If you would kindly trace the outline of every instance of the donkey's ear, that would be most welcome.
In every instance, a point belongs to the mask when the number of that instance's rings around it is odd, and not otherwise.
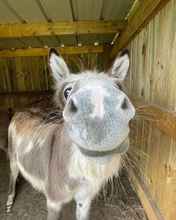
[[[64,60],[54,48],[51,48],[49,52],[49,65],[51,69],[53,76],[56,81],[58,81],[62,79],[67,77],[69,74],[69,70],[67,65]]]
[[[119,55],[115,60],[111,69],[111,76],[117,79],[117,81],[122,82],[126,77],[128,72],[129,66],[129,52],[127,49],[123,51],[120,53],[120,57]]]

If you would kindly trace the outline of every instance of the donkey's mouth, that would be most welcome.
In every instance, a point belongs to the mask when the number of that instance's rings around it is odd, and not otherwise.
[[[127,138],[118,146],[117,146],[114,148],[110,150],[103,150],[97,151],[99,150],[93,150],[87,149],[78,145],[77,145],[81,153],[86,156],[91,157],[103,157],[115,154],[122,154],[126,153],[129,147],[129,139]]]

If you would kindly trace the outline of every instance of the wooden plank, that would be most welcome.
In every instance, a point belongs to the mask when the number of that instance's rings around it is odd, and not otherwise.
[[[130,60],[131,66],[126,85],[128,89],[128,94],[135,99],[139,99],[143,101],[135,106],[138,107],[147,104],[156,104],[155,108],[159,107],[161,111],[165,111],[173,116],[173,122],[166,122],[164,120],[160,120],[156,123],[150,116],[151,113],[146,108],[145,115],[137,120],[132,125],[132,147],[138,155],[137,162],[135,160],[136,167],[142,175],[153,198],[156,202],[166,220],[175,220],[176,212],[175,206],[176,202],[176,139],[171,137],[176,134],[174,130],[168,135],[170,128],[168,124],[172,126],[175,124],[176,98],[176,70],[175,66],[176,54],[176,27],[175,23],[176,7],[176,0],[171,0],[130,43],[128,47],[130,51]],[[162,124],[162,130],[155,127],[160,125],[164,122],[164,128]],[[155,112],[155,118],[159,117],[160,113]],[[172,116],[170,120],[172,121]]]
[[[109,34],[116,33],[124,29],[126,22],[120,21],[69,21],[67,22],[60,22],[46,23],[14,24],[4,24],[0,25],[0,38],[4,38],[25,37],[31,37],[42,36],[53,36],[51,35],[60,36],[64,35],[85,34],[102,34],[104,33]]]
[[[140,1],[140,4],[137,11],[136,12],[130,19],[128,22],[127,26],[121,34],[119,38],[116,42],[113,47],[110,56],[112,60],[122,48],[123,49],[134,37],[135,37],[137,33],[139,33],[142,28],[152,19],[154,15],[166,5],[170,0],[147,0],[145,1]]]
[[[24,49],[8,50],[0,50],[0,57],[18,57],[35,56],[47,56],[48,54],[49,49],[47,48],[26,48],[28,49]],[[58,50],[61,54],[78,54],[95,53],[102,53],[103,51],[103,46],[87,46],[75,47],[69,46],[71,47],[59,47],[57,48]]]
[[[134,101],[136,108],[136,116],[137,118],[149,121],[156,127],[167,135],[175,139],[176,139],[176,113],[174,112],[168,111],[156,105],[148,105],[142,104],[137,101]]]
[[[153,199],[146,185],[142,179],[136,174],[136,172],[131,169],[127,171],[129,172],[128,173],[133,186],[134,186],[135,190],[137,193],[144,209],[149,220],[164,220],[164,218],[160,212],[159,208],[157,207],[156,203]]]

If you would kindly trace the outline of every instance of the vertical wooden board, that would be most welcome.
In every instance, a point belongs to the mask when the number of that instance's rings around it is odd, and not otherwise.
[[[4,75],[4,71],[6,71],[6,69],[4,65],[3,59],[1,59],[0,62],[1,69],[0,70],[0,91],[3,92],[4,90],[4,80],[3,79]]]
[[[0,93],[5,92],[12,92],[41,91],[45,91],[49,89],[50,89],[50,82],[48,70],[48,65],[47,58],[45,57],[19,57],[17,58],[1,59],[0,62]]]
[[[5,65],[8,65],[8,70],[10,74],[11,78],[11,83],[12,91],[17,91],[17,87],[16,72],[15,63],[15,59],[8,58],[10,59],[3,59],[5,60],[7,64]],[[7,92],[9,91],[4,91]]]
[[[15,58],[0,58],[0,93],[17,92],[41,91],[45,91],[53,89],[51,73],[49,73],[48,62],[48,57],[17,57]],[[65,55],[64,57],[68,63],[71,71],[75,70],[77,72],[87,69],[91,68],[92,69],[96,68],[101,70],[102,62],[102,56],[98,54],[81,54],[79,55]],[[15,106],[19,100],[13,100]]]
[[[11,81],[11,73],[10,72],[6,67],[2,74],[4,74],[4,77],[6,80],[5,79],[6,83],[5,81],[6,86],[6,90],[9,92],[13,91],[12,90]]]
[[[162,21],[161,12],[155,19],[154,34],[155,32],[154,38],[155,48],[154,55],[155,53],[154,60],[154,64],[153,68],[154,68],[153,82],[153,87],[152,91],[153,91],[152,97],[156,104],[162,105],[164,106],[167,104],[165,98],[167,91],[158,99],[155,97],[158,97],[160,94],[162,87],[164,90],[163,86],[164,86],[163,84],[165,81],[166,72],[163,73],[161,70],[161,62],[163,49],[166,46],[162,45],[164,36],[161,34],[165,34],[166,33],[162,33]],[[165,54],[165,58],[167,59],[167,57]]]
[[[17,83],[17,87],[19,92],[21,92],[26,90],[25,86],[25,82],[26,74],[28,73],[26,73],[23,65],[22,58],[16,58],[16,63],[15,61],[16,65],[16,69]]]
[[[30,60],[30,64],[31,64],[29,68],[30,72],[32,75],[32,79],[31,81],[33,85],[33,89],[32,90],[36,91],[40,91],[40,81],[41,73],[39,71],[39,62],[37,56],[36,59],[33,59],[31,56]]]
[[[169,46],[168,51],[169,49],[169,54],[167,62],[167,68],[166,72],[169,73],[169,79],[168,86],[169,84],[168,95],[168,102],[170,109],[174,110],[175,112],[176,108],[175,106],[176,102],[176,95],[175,91],[176,79],[175,69],[176,51],[176,24],[175,26],[176,18],[176,1],[172,1],[171,4],[172,9],[173,7],[173,13],[171,17],[170,16],[169,28],[170,36],[168,40],[169,44]]]
[[[131,68],[127,83],[128,93],[132,97],[142,99],[145,103],[156,104],[168,110],[175,111],[176,107],[176,70],[175,66],[176,56],[176,27],[175,23],[176,19],[176,0],[171,0],[135,38],[129,45],[131,56]],[[176,145],[176,141],[159,131],[151,124],[138,119],[136,123],[135,122],[136,127],[134,131],[133,137],[135,141],[133,143],[134,147],[147,153],[148,155],[148,159],[144,161],[144,171],[143,176],[152,195],[166,220],[175,220],[176,212],[175,206],[176,202],[176,151],[175,153]],[[140,168],[141,164],[139,159],[138,164]]]
[[[33,79],[32,77],[33,71],[35,74],[38,73],[37,68],[39,64],[37,63],[35,71],[32,67],[33,62],[31,61],[33,61],[31,57],[27,58],[29,59],[23,58],[22,57],[23,61],[23,66],[26,77],[25,78],[25,87],[26,91],[29,91],[34,90],[34,92],[36,88],[33,86],[33,82],[34,84],[36,80],[38,80],[37,78]]]
[[[145,77],[144,90],[144,98],[146,103],[149,103],[151,101],[150,99],[152,87],[151,89],[151,79],[153,72],[152,73],[153,59],[153,52],[154,44],[152,38],[153,40],[153,21],[151,21],[147,28],[147,37],[146,41],[143,45],[143,47],[142,51],[145,62],[145,69],[144,73]]]
[[[168,219],[174,219],[175,217],[175,212],[176,198],[175,194],[176,190],[176,143],[173,139],[172,141],[170,151],[169,159],[165,171],[166,169],[167,175],[167,185],[166,192],[168,196],[168,203],[165,208],[167,211],[168,205],[170,208],[170,212],[166,215],[168,215]]]
[[[49,69],[48,64],[48,57],[41,57],[42,61],[43,72],[43,76],[42,76],[45,82],[44,85],[45,83],[45,85],[43,89],[43,90],[48,91],[50,89],[51,89],[49,85],[50,77]]]

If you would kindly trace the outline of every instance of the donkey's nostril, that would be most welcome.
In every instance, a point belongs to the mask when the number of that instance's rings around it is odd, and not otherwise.
[[[69,104],[69,109],[71,113],[75,113],[79,110],[78,109],[73,99],[70,99]]]
[[[128,101],[125,97],[121,105],[121,108],[124,110],[128,109]]]

